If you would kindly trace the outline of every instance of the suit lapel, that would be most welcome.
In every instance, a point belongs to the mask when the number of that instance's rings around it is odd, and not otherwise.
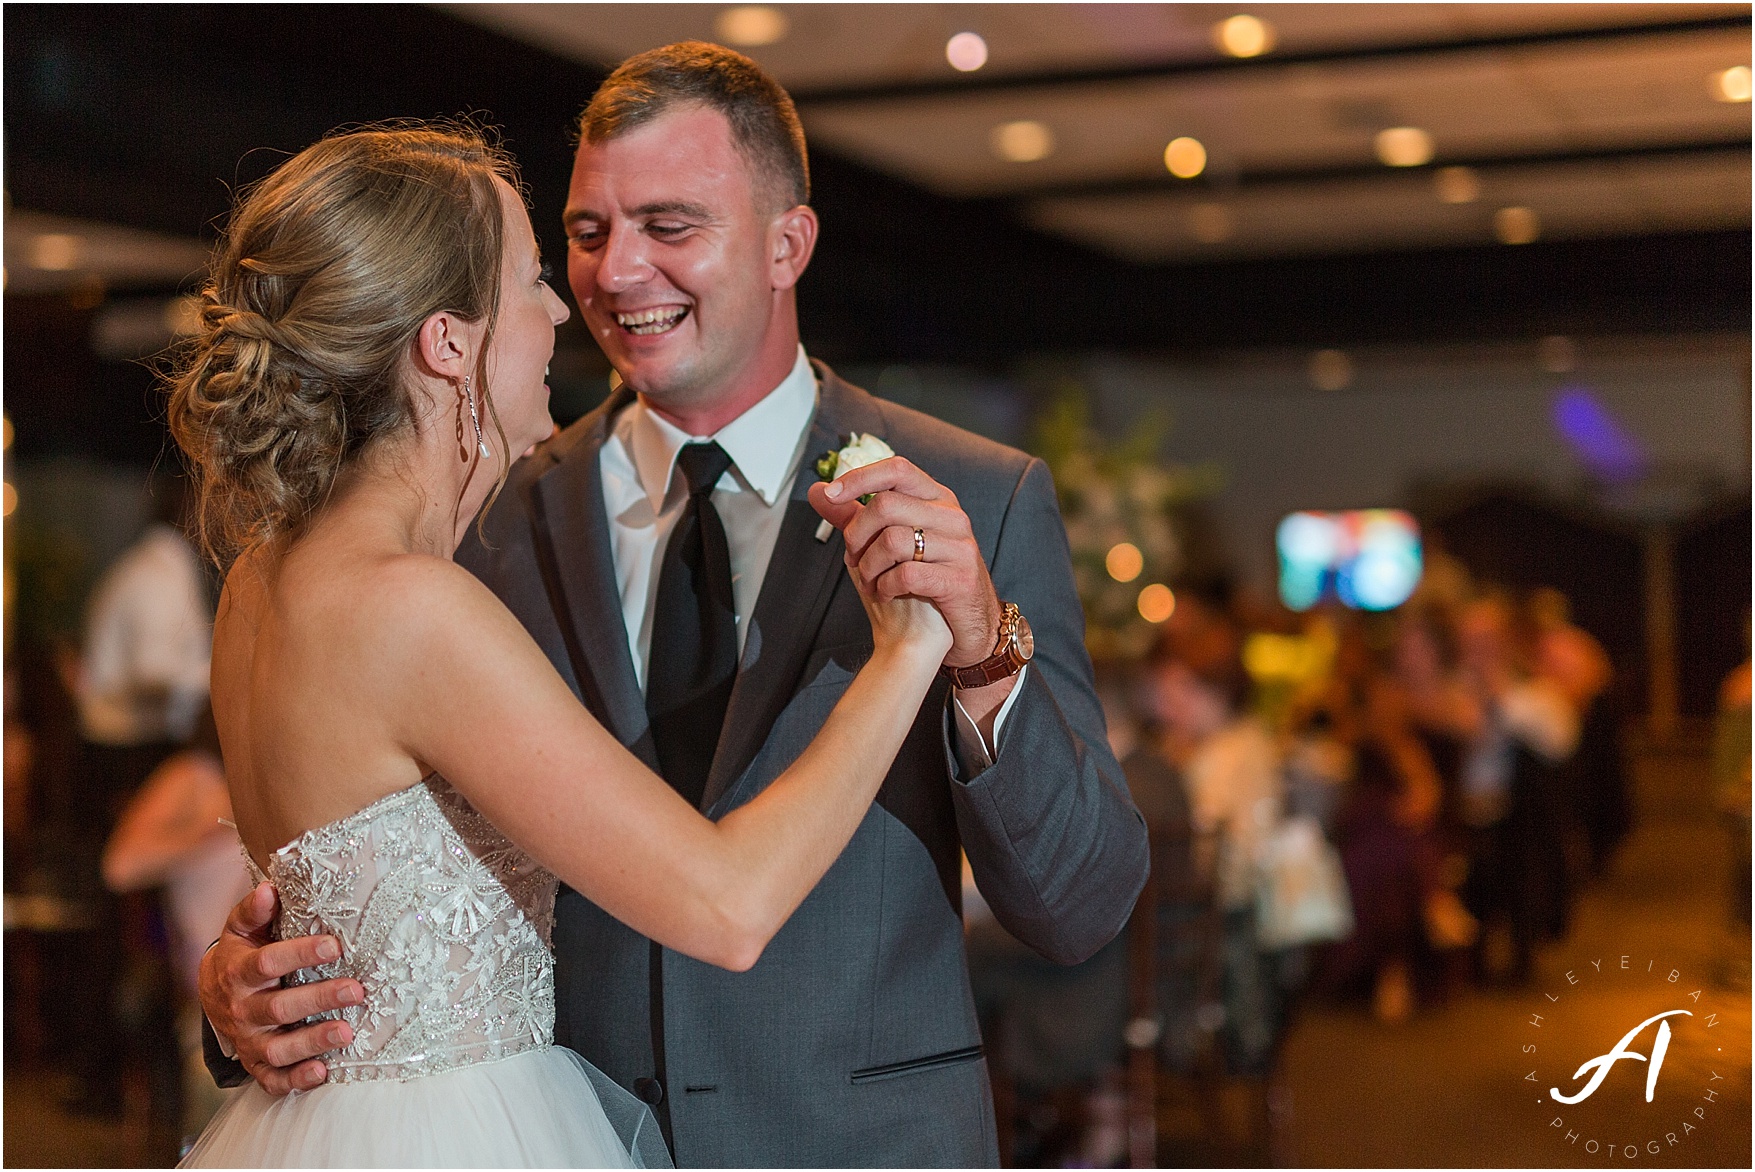
[[[868,398],[849,387],[819,363],[821,386],[819,404],[746,638],[743,657],[703,798],[703,810],[711,810],[750,765],[779,715],[793,697],[832,596],[844,580],[843,541],[838,531],[820,543],[815,537],[821,518],[808,502],[808,486],[816,481],[815,460],[822,452],[840,447],[849,431],[877,431],[882,425]]]
[[[535,483],[532,492],[535,544],[552,604],[566,640],[568,653],[587,704],[612,733],[651,765],[655,765],[644,704],[626,636],[615,572],[599,459],[613,417],[632,395],[619,392],[597,411],[583,438]]]

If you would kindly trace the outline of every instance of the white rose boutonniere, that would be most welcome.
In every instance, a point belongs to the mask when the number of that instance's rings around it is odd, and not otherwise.
[[[827,451],[815,461],[815,469],[821,481],[830,482],[848,472],[893,456],[894,452],[884,440],[872,434],[851,433],[845,445],[838,450]],[[817,541],[824,542],[832,535],[833,528],[826,519],[819,526],[815,536]],[[861,497],[861,503],[869,503],[870,493]]]
[[[871,434],[852,433],[844,446],[837,451],[825,452],[816,462],[816,470],[821,480],[829,482],[848,472],[893,456],[894,452],[884,440]]]

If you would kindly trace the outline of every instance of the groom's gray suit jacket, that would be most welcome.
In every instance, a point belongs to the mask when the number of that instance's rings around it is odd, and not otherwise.
[[[875,433],[958,495],[1002,598],[1017,602],[1036,630],[1036,659],[1007,718],[997,762],[972,778],[959,778],[947,716],[947,684],[935,685],[879,794],[848,847],[748,973],[731,973],[659,947],[563,887],[557,909],[557,1039],[660,1108],[679,1166],[997,1165],[992,1104],[963,950],[959,847],[1000,922],[1020,939],[1060,963],[1084,960],[1120,931],[1148,870],[1146,833],[1109,749],[1082,637],[1083,621],[1050,475],[1041,461],[867,394],[820,366],[820,405],[754,614],[702,806],[714,818],[752,799],[809,743],[872,646],[868,621],[843,567],[841,535],[817,541],[818,517],[806,500],[815,454],[841,445],[849,432]],[[612,560],[598,457],[624,393],[577,422],[516,467],[486,522],[487,545],[470,538],[457,556],[505,600],[595,716],[651,767],[657,764],[629,648]]]

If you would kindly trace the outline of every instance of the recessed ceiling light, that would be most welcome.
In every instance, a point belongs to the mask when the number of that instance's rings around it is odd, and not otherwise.
[[[1479,200],[1481,193],[1481,185],[1477,172],[1465,166],[1447,166],[1434,172],[1434,186],[1439,199],[1445,204],[1466,204]]]
[[[79,266],[84,242],[80,236],[61,233],[45,233],[31,239],[28,252],[30,265],[34,268],[45,271],[71,271]]]
[[[1549,373],[1564,374],[1573,371],[1577,364],[1577,354],[1575,345],[1570,337],[1556,335],[1543,338],[1538,345],[1538,358],[1543,369]]]
[[[1496,211],[1493,219],[1495,235],[1503,244],[1525,244],[1535,241],[1540,233],[1539,218],[1533,209],[1522,206],[1502,207]]]
[[[1170,174],[1183,179],[1194,178],[1203,172],[1207,163],[1207,153],[1202,143],[1191,137],[1184,136],[1173,139],[1167,146],[1164,153],[1164,163]]]
[[[1217,23],[1213,28],[1214,39],[1219,48],[1228,55],[1239,58],[1247,58],[1260,55],[1273,47],[1274,37],[1272,28],[1265,22],[1251,15],[1239,14]]]
[[[1424,165],[1432,159],[1434,151],[1433,139],[1429,132],[1415,127],[1393,127],[1380,131],[1375,138],[1375,148],[1379,160],[1387,166],[1400,167],[1412,167]]]
[[[1188,221],[1190,232],[1197,241],[1204,244],[1215,244],[1224,242],[1232,236],[1234,229],[1234,218],[1230,209],[1221,203],[1199,203],[1189,210]]]
[[[1308,364],[1307,373],[1312,385],[1322,391],[1340,391],[1352,384],[1354,377],[1354,367],[1352,361],[1344,351],[1336,349],[1323,349],[1313,353]]]
[[[984,39],[974,32],[960,32],[951,37],[946,45],[945,53],[947,60],[952,67],[963,72],[971,72],[981,69],[988,60],[988,48]]]
[[[1751,100],[1752,82],[1750,67],[1738,65],[1724,70],[1713,76],[1713,93],[1716,100],[1729,103],[1749,102]]]
[[[730,44],[743,47],[759,47],[773,44],[784,38],[789,30],[789,20],[783,12],[776,8],[764,5],[745,5],[725,9],[716,18],[715,27],[719,36]]]
[[[1041,122],[1030,120],[1018,120],[1000,124],[991,132],[990,147],[998,157],[1011,162],[1024,163],[1038,161],[1053,153],[1054,139],[1051,130]]]

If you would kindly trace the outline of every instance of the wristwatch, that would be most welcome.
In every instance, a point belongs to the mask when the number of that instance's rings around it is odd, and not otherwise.
[[[1033,631],[1015,603],[1003,602],[998,639],[994,653],[982,662],[963,667],[941,666],[940,673],[960,689],[980,688],[1017,674],[1033,657],[1035,649]]]

